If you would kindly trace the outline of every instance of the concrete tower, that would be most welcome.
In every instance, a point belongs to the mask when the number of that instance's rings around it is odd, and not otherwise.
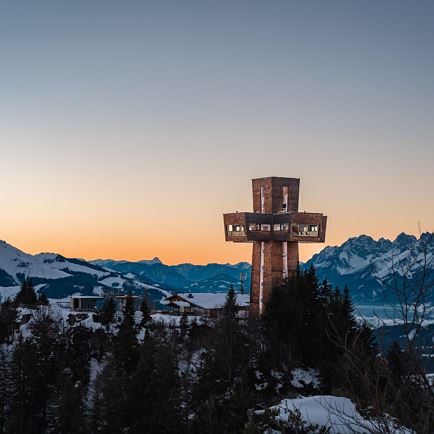
[[[245,212],[224,214],[225,239],[229,242],[253,242],[252,271],[250,301],[250,314],[256,318],[263,313],[263,307],[269,296],[271,289],[282,284],[285,280],[298,270],[299,263],[298,242],[325,242],[327,217],[319,213],[298,212],[300,180],[295,178],[267,177],[252,180],[253,200],[253,212]]]

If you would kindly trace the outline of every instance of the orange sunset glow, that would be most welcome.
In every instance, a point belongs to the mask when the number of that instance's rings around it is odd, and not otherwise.
[[[54,251],[68,257],[139,260],[157,256],[166,264],[251,261],[251,246],[224,242],[222,213],[252,209],[251,179],[267,176],[300,177],[300,210],[324,212],[329,218],[326,245],[335,245],[360,234],[394,239],[402,231],[413,234],[434,229],[433,171],[434,143],[434,60],[432,41],[420,29],[432,32],[421,14],[419,26],[403,29],[401,15],[386,8],[360,15],[349,5],[328,5],[268,8],[263,4],[253,8],[205,6],[180,14],[157,5],[123,8],[111,2],[104,14],[92,2],[79,8],[51,8],[46,14],[34,5],[24,10],[11,4],[9,13],[20,18],[12,24],[6,19],[1,27],[0,49],[4,63],[0,107],[0,238],[28,252]],[[300,245],[302,261],[324,248],[324,244]],[[386,30],[378,18],[384,15],[389,25]],[[348,32],[357,35],[348,46]]]

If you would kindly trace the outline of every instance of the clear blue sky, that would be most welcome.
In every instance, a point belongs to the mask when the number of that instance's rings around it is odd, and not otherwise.
[[[157,255],[168,262],[201,262],[249,259],[250,246],[224,244],[221,212],[251,209],[250,178],[272,175],[302,178],[301,209],[326,213],[330,216],[327,244],[335,244],[360,233],[392,237],[401,231],[417,233],[419,220],[426,231],[434,229],[434,2],[430,1],[130,1],[17,1],[0,1],[0,204],[0,237],[29,251],[53,250],[71,256],[137,259]],[[303,250],[304,259],[323,246],[315,245]]]

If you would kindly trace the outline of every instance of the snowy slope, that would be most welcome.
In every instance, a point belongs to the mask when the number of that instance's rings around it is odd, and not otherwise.
[[[50,298],[61,298],[76,293],[88,295],[112,288],[123,291],[129,291],[139,293],[146,290],[154,300],[160,300],[161,296],[168,294],[163,289],[143,282],[131,275],[127,275],[89,263],[81,259],[67,258],[54,253],[43,253],[32,255],[22,251],[4,241],[0,241],[0,298],[13,297],[19,289],[21,283],[25,278],[30,278],[38,290],[45,292]]]
[[[410,430],[398,425],[391,417],[387,416],[381,419],[369,419],[361,415],[357,410],[353,402],[346,398],[329,395],[318,395],[306,397],[301,396],[293,399],[286,399],[282,401],[277,405],[270,409],[277,413],[276,419],[283,421],[287,421],[289,416],[299,410],[301,418],[306,422],[330,429],[330,434],[370,434],[380,432],[385,432],[385,427],[390,434],[413,434]]]

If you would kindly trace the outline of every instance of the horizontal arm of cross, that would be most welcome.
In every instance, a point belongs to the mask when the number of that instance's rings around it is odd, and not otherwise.
[[[286,241],[309,242],[324,242],[327,222],[327,217],[320,213],[295,212],[285,213],[268,214],[247,212],[232,213],[224,214],[224,219],[225,235],[226,241],[242,242],[263,241]]]

